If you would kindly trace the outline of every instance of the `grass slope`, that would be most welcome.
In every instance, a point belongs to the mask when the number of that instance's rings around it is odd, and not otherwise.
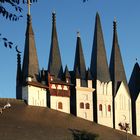
[[[21,101],[14,99],[0,99],[0,106],[3,106],[8,100],[10,103],[12,108],[4,110],[2,114],[0,114],[0,140],[125,140],[126,138],[126,134],[122,132],[103,126],[78,118],[72,115],[67,114],[52,110],[47,108],[37,107],[28,106],[22,101]],[[130,139],[128,140],[140,140],[140,137],[135,136],[129,134],[128,138]]]

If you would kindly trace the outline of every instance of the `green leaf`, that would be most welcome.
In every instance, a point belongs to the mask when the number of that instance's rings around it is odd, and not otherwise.
[[[7,47],[7,42],[4,42],[4,46]]]
[[[1,38],[5,41],[7,41],[7,38]]]

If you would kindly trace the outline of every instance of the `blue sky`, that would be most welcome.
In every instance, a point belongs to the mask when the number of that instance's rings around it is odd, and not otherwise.
[[[89,67],[90,65],[91,54],[95,21],[96,12],[100,12],[99,13],[101,20],[108,62],[109,64],[112,45],[113,28],[112,23],[115,16],[117,20],[117,27],[118,33],[119,43],[127,77],[127,80],[129,80],[132,70],[137,58],[139,63],[140,57],[140,8],[140,0],[127,1],[129,0],[105,0],[107,1],[99,0],[89,0],[85,3],[82,3],[82,0],[41,0],[36,4],[31,5],[31,11],[33,28],[35,35],[36,46],[39,60],[40,70],[43,66],[46,70],[48,66],[48,61],[50,48],[51,34],[52,16],[52,12],[55,11],[56,15],[57,28],[59,43],[63,66],[68,65],[69,70],[72,70],[73,68],[75,54],[76,40],[76,32],[79,31],[81,36],[84,54],[86,62],[86,66]],[[0,98],[8,97],[11,98],[15,98],[16,80],[16,69],[17,63],[16,53],[14,49],[6,49],[1,41],[0,42]],[[27,10],[27,6],[23,5],[24,10],[23,17],[17,22],[12,22],[8,21],[1,17],[0,28],[0,33],[6,37],[10,40],[14,42],[14,44],[18,45],[23,55],[27,17],[26,16]]]

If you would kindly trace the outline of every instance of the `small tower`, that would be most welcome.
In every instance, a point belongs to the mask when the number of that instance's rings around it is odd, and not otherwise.
[[[93,80],[93,88],[95,88],[95,91],[93,96],[94,108],[94,121],[98,123],[109,127],[113,127],[113,112],[112,108],[113,104],[112,93],[112,83],[110,77],[109,71],[106,54],[105,48],[103,35],[100,18],[98,12],[96,15],[95,24],[94,35],[92,51],[91,58],[90,70]]]
[[[68,73],[68,69],[66,68],[64,75],[63,73],[63,69],[62,65],[60,52],[58,42],[57,32],[56,27],[56,15],[54,11],[52,14],[52,29],[51,44],[49,60],[48,67],[48,76],[49,94],[50,92],[49,100],[48,100],[50,108],[53,109],[61,111],[66,113],[70,113],[70,78]]]
[[[26,101],[28,105],[38,106],[42,106],[46,107],[47,105],[46,101],[47,91],[46,92],[47,86],[44,85],[40,83],[40,74],[37,54],[35,44],[34,33],[33,31],[31,18],[30,11],[30,0],[28,0],[28,6],[27,23],[26,36],[25,41],[24,56],[23,60],[22,73],[22,99]]]
[[[131,111],[131,100],[128,86],[127,82],[124,68],[123,64],[120,50],[118,42],[117,30],[116,23],[116,19],[113,23],[113,40],[111,56],[110,63],[110,70],[111,78],[113,85],[113,96],[114,108],[113,106],[114,113],[113,111],[114,117],[114,128],[116,129],[120,129],[119,125],[118,124],[124,121],[130,124],[130,128],[132,129]]]
[[[66,83],[71,83],[71,78],[67,65],[66,65],[64,73],[64,79]]]
[[[16,99],[22,99],[22,77],[21,64],[21,57],[20,53],[22,52],[18,51],[17,47],[16,46],[17,56],[17,70],[16,83]]]
[[[136,62],[133,69],[129,82],[129,87],[131,95],[132,107],[132,126],[133,134],[140,136],[140,127],[139,129],[140,123],[140,118],[139,120],[140,116],[140,77],[139,79],[140,75],[140,68],[138,63]]]
[[[63,74],[63,71],[61,57],[59,47],[57,34],[56,25],[56,14],[54,11],[52,14],[52,29],[51,44],[50,53],[49,58],[48,71],[50,75],[54,78],[58,78],[61,79]]]
[[[94,89],[92,87],[92,83],[91,79],[87,79],[89,78],[87,75],[86,67],[83,53],[81,39],[80,34],[78,31],[77,36],[76,51],[75,55],[74,70],[74,77],[73,84],[75,85],[72,89],[71,93],[72,95],[71,105],[74,109],[75,108],[73,113],[76,114],[77,117],[80,117],[87,120],[93,121],[93,93]]]

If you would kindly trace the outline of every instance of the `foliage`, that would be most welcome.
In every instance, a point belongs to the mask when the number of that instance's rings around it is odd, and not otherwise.
[[[28,2],[28,0],[0,0],[0,15],[3,15],[1,16],[11,21],[17,21],[22,17],[22,13],[23,9],[21,8],[21,4],[27,4]],[[4,45],[7,49],[7,47],[11,48],[13,47],[13,43],[11,41],[7,41],[9,40],[5,37],[2,37],[2,34],[0,34],[0,41],[3,40]],[[10,5],[10,7],[12,7],[15,13],[9,11],[8,8],[5,7],[6,4]],[[31,3],[37,2],[39,0],[30,0]],[[81,0],[84,2],[89,1],[87,0]]]
[[[99,136],[98,134],[91,133],[83,130],[83,131],[75,129],[70,129],[68,130],[72,133],[74,140],[96,140],[100,137]]]
[[[121,122],[117,125],[119,125],[120,129],[126,131],[126,132],[130,131],[130,124],[128,123],[121,123]]]
[[[21,13],[23,10],[21,7],[21,3],[25,4],[26,2],[27,4],[27,0],[0,0],[0,14],[7,19],[14,21],[20,20],[18,19],[23,16],[21,14]],[[8,4],[12,7],[13,7],[13,8],[16,12],[16,14],[12,13],[7,10],[4,5],[5,5]],[[37,0],[29,0],[32,2],[30,3],[37,2]],[[17,15],[18,12],[20,15]]]
[[[87,0],[83,0],[83,2],[89,1]]]
[[[0,14],[2,17],[11,21],[17,21],[22,17],[22,13],[23,9],[21,8],[21,4],[23,4],[27,3],[27,0],[0,0]],[[14,45],[11,41],[7,41],[9,40],[5,37],[2,37],[2,34],[0,34],[0,41],[1,41],[3,42],[5,47],[13,48],[13,44]],[[14,11],[15,12],[10,12],[6,6],[7,5],[9,5]],[[29,0],[32,2],[30,3],[37,2],[37,0]]]

